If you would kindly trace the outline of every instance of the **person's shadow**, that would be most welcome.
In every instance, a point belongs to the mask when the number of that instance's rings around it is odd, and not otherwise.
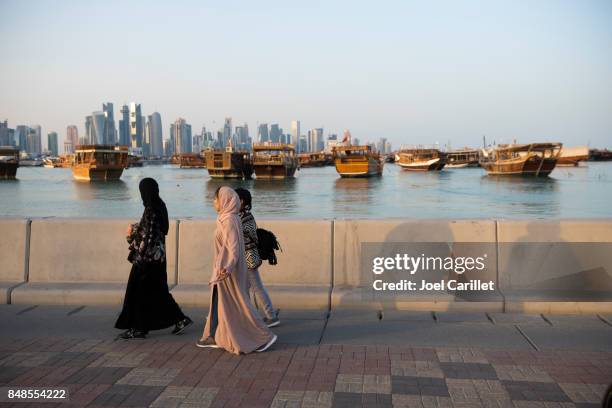
[[[534,221],[523,223],[499,223],[500,282],[501,288],[508,301],[519,305],[524,301],[540,301],[563,302],[612,300],[612,243],[607,242],[574,242],[570,237],[575,234],[578,241],[585,230],[590,236],[588,226],[581,225],[581,221],[569,221],[562,224],[560,221]]]
[[[476,302],[483,301],[496,302],[501,306],[502,298],[497,289],[497,264],[495,242],[495,229],[492,221],[478,221],[415,220],[406,222],[399,221],[384,237],[380,242],[366,242],[369,233],[362,237],[350,237],[356,234],[355,229],[347,236],[352,240],[344,243],[347,247],[360,254],[358,278],[353,281],[355,291],[359,293],[361,304],[370,306],[374,305],[386,310],[423,308],[417,302],[429,305],[433,302],[438,303],[437,308],[452,308],[455,302]],[[373,273],[373,259],[378,258],[395,258],[397,254],[418,258],[427,263],[414,272],[403,269],[386,270],[380,274]],[[450,290],[447,284],[464,283],[473,281],[494,282],[493,290]],[[390,283],[412,281],[412,290],[374,290],[374,280]],[[480,258],[484,267],[480,269],[473,268],[462,270],[456,267],[458,260],[467,258]],[[442,284],[445,288],[435,287],[423,288],[423,285],[433,285]],[[346,301],[355,302],[355,297]],[[449,268],[449,261],[455,266]],[[342,298],[338,305],[343,306]],[[384,228],[383,222],[379,228]]]

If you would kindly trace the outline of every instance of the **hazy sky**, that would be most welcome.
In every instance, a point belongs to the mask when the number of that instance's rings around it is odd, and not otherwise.
[[[479,144],[485,134],[488,140],[506,141],[559,140],[571,145],[612,146],[612,0],[464,1],[236,1],[210,2],[96,1],[42,1],[0,0],[0,119],[9,119],[9,126],[41,124],[44,135],[54,129],[63,140],[67,124],[76,124],[83,133],[85,116],[101,108],[104,101],[114,102],[118,125],[120,105],[132,101],[141,102],[144,114],[160,111],[166,139],[170,122],[184,116],[197,134],[203,125],[217,131],[225,116],[232,116],[234,125],[247,122],[253,136],[258,122],[279,123],[288,133],[291,119],[301,119],[303,133],[314,127],[325,127],[325,134],[347,128],[362,141],[388,137],[394,144],[451,142],[454,147]]]

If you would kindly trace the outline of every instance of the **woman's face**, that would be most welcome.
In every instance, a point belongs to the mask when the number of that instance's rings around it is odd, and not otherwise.
[[[220,205],[219,201],[218,196],[215,196],[214,201],[214,207],[217,212],[221,211],[220,210]]]

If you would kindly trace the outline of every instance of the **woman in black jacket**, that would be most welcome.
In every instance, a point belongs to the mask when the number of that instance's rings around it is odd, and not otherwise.
[[[129,226],[127,239],[130,246],[130,253],[128,260],[133,264],[129,277],[122,310],[114,327],[127,330],[118,336],[123,339],[145,338],[149,330],[156,330],[166,328],[174,325],[173,334],[179,334],[188,326],[193,323],[191,319],[185,316],[169,292],[167,282],[165,237],[169,229],[168,213],[164,202],[159,196],[159,190],[157,182],[151,178],[145,178],[140,182],[139,187],[143,203],[145,208],[140,222]]]

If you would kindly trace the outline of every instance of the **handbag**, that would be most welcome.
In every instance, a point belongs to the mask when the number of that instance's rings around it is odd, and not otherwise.
[[[251,270],[257,269],[262,264],[262,260],[256,248],[252,249],[249,249],[245,251],[246,255],[246,260],[247,268]]]
[[[133,224],[133,230],[132,235],[128,237],[129,249],[128,261],[136,265],[141,265],[145,263],[149,263],[164,262],[166,259],[166,250],[163,236],[159,230],[154,231],[153,236],[148,238],[148,243],[144,243],[147,238],[144,234],[144,231],[140,228],[139,224]]]
[[[155,238],[153,244],[148,246],[144,257],[144,261],[149,262],[164,262],[166,259],[166,253],[165,246],[163,240],[158,237]]]

